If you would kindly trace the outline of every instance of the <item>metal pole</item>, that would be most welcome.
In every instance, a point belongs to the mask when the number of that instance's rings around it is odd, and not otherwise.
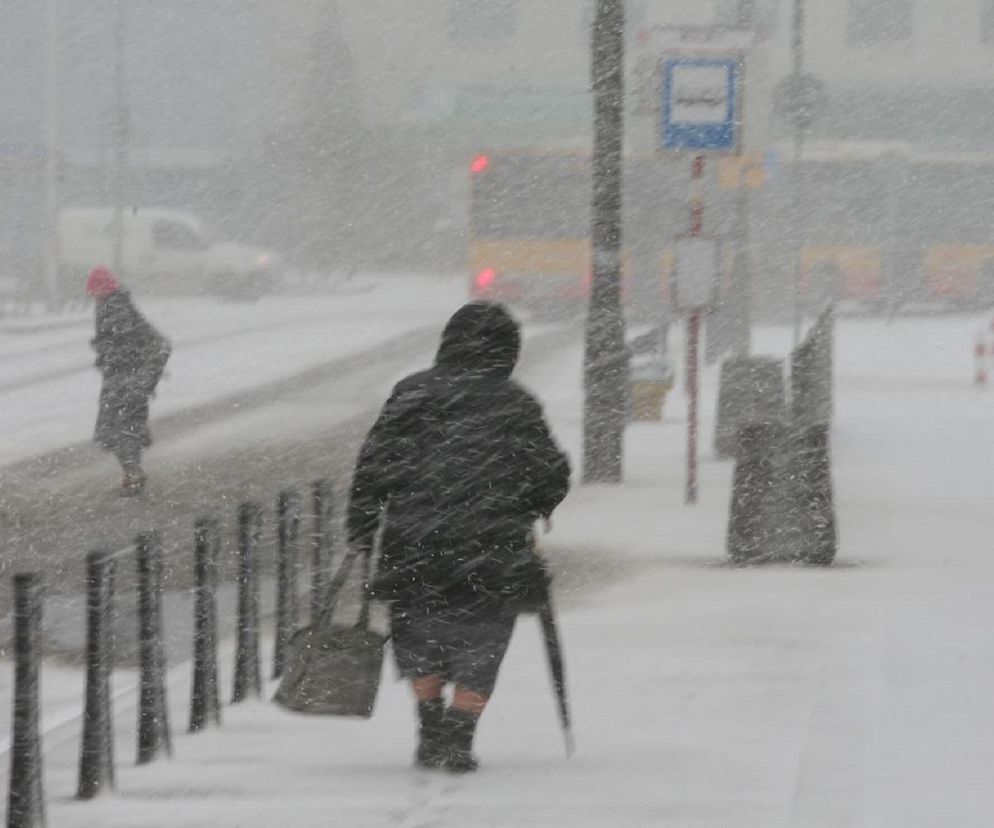
[[[232,704],[247,700],[250,694],[258,697],[261,693],[261,669],[259,657],[259,626],[258,553],[261,539],[262,509],[259,504],[250,502],[240,505],[238,520],[239,552],[237,644]]]
[[[136,542],[136,561],[138,578],[139,664],[139,692],[137,765],[147,764],[162,754],[172,755],[166,692],[166,660],[163,640],[162,617],[162,593],[163,553],[160,539],[156,531],[140,535]]]
[[[806,223],[802,213],[803,208],[801,164],[803,153],[804,130],[800,113],[795,113],[793,133],[793,193],[794,207],[792,211],[795,230],[793,244],[795,249],[793,283],[793,344],[795,348],[800,342],[802,322],[801,293],[803,258],[802,254]],[[803,76],[804,58],[804,0],[794,0],[792,43],[792,73],[795,78],[799,79]]]
[[[90,552],[87,558],[87,650],[85,705],[77,791],[77,798],[85,800],[92,799],[105,789],[114,789],[115,783],[113,727],[111,696],[111,684],[113,639],[112,624],[114,559],[104,550]]]
[[[115,163],[112,268],[119,278],[125,276],[123,267],[125,178],[127,172],[130,123],[126,93],[125,77],[126,67],[126,22],[124,0],[117,0],[116,9],[115,42]]]
[[[278,525],[277,596],[273,678],[279,678],[283,675],[290,648],[290,641],[298,626],[298,589],[297,585],[298,559],[298,541],[300,514],[300,498],[296,490],[285,490],[279,493],[277,504]]]
[[[36,573],[14,574],[14,661],[15,669],[12,730],[9,766],[10,781],[8,795],[7,828],[45,828],[47,821],[42,778],[43,774],[40,731],[40,690],[41,638],[43,601],[40,577]]]
[[[193,672],[193,687],[191,697],[189,731],[193,733],[203,730],[210,724],[219,725],[221,717],[218,683],[217,642],[217,609],[218,563],[220,540],[218,522],[212,518],[200,518],[195,525],[195,586]]]
[[[698,462],[697,451],[699,424],[699,384],[698,380],[699,362],[699,342],[702,314],[698,308],[692,312],[687,321],[686,382],[688,399],[687,464],[687,473],[685,503],[690,506],[697,503],[697,466]],[[704,196],[703,190],[704,182],[705,156],[699,155],[693,159],[690,187],[690,207],[691,211],[690,236],[700,238],[703,234]]]
[[[59,133],[59,47],[58,0],[46,0],[46,111],[45,132],[46,154],[45,177],[46,242],[45,255],[45,282],[49,306],[53,305],[61,299],[59,281],[59,252],[58,229],[59,202],[58,185]]]
[[[583,482],[617,483],[622,479],[623,444],[625,423],[627,371],[621,298],[622,194],[622,153],[624,138],[624,0],[597,0],[596,13],[592,29],[592,82],[595,110],[593,164],[592,281],[586,327],[584,365],[585,397]]]
[[[734,334],[731,338],[733,353],[737,356],[749,356],[751,348],[752,306],[752,267],[749,249],[750,240],[749,236],[750,204],[747,172],[744,166],[739,168],[735,204],[735,228],[734,233],[736,246],[733,264],[733,296],[735,317],[729,320]],[[737,9],[737,27],[756,33],[755,6],[754,0],[740,0]],[[741,70],[741,87],[740,96],[744,106],[747,99],[747,85],[750,76],[746,71],[746,60],[743,56]]]

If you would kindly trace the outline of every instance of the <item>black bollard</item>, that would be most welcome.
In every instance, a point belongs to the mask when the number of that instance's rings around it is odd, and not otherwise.
[[[786,408],[786,397],[783,362],[774,358],[757,356],[753,357],[733,357],[723,362],[721,369],[714,443],[716,454],[720,457],[735,457],[740,427],[756,423],[783,419]]]
[[[261,695],[261,671],[259,653],[259,601],[256,569],[258,549],[261,537],[262,509],[257,503],[244,503],[239,507],[238,526],[239,553],[237,644],[232,704],[246,699],[250,693],[256,696]]]
[[[778,422],[759,422],[741,426],[738,433],[735,466],[727,538],[727,552],[733,563],[740,564],[771,560],[772,524],[768,516],[774,493],[775,477],[774,455],[782,424]]]
[[[790,361],[790,376],[792,417],[795,428],[805,429],[810,426],[830,423],[833,416],[833,317],[830,308],[822,314],[803,342],[792,351]]]
[[[330,578],[332,563],[334,497],[332,488],[328,480],[317,480],[312,485],[313,518],[310,611],[311,624],[315,623],[321,614]]]
[[[798,435],[796,452],[799,484],[798,501],[803,546],[799,558],[805,563],[824,566],[830,565],[835,559],[838,543],[831,475],[829,429],[828,425],[817,425],[805,429]]]
[[[40,636],[43,601],[40,579],[36,573],[14,575],[14,640],[15,674],[13,706],[13,726],[10,760],[10,784],[8,802],[7,828],[43,828],[46,824],[39,725],[39,672],[41,656],[41,641]]]
[[[300,498],[296,491],[284,490],[279,494],[277,503],[278,523],[278,563],[276,625],[274,652],[273,679],[281,677],[285,668],[290,640],[296,630],[298,621],[297,579],[298,561],[298,542],[300,515]]]
[[[220,543],[220,533],[217,521],[211,518],[200,518],[195,525],[194,571],[195,579],[194,629],[193,652],[193,682],[191,700],[189,732],[198,732],[211,723],[219,726],[221,719],[218,678],[217,645],[217,609],[218,563]]]
[[[101,550],[89,553],[87,560],[87,652],[86,695],[77,794],[77,798],[85,800],[92,799],[106,788],[113,789],[115,785],[110,681],[113,664],[113,643],[112,620],[114,560],[108,552]]]
[[[171,756],[172,750],[166,699],[165,674],[166,661],[162,633],[162,585],[163,559],[161,542],[157,532],[141,534],[136,541],[136,556],[138,577],[139,651],[139,674],[138,746],[137,765],[153,761],[162,751]]]

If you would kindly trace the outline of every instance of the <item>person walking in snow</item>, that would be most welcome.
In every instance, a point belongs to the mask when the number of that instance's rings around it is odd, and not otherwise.
[[[466,773],[478,767],[471,748],[478,721],[489,700],[518,615],[530,597],[544,590],[545,571],[536,555],[531,537],[537,520],[548,519],[569,490],[570,462],[552,438],[539,403],[510,377],[520,350],[520,330],[513,317],[499,304],[480,302],[462,306],[446,324],[433,367],[403,379],[394,389],[360,450],[354,473],[347,518],[349,543],[366,549],[382,527],[378,568],[370,588],[373,596],[389,604],[393,650],[400,674],[411,682],[417,700],[419,741],[415,761],[418,766]],[[444,703],[445,685],[452,685],[451,704]]]
[[[153,396],[171,351],[170,342],[148,322],[135,306],[129,294],[107,268],[98,267],[90,275],[86,284],[86,293],[95,299],[95,336],[90,342],[96,353],[95,365],[103,375],[94,440],[102,448],[113,453],[123,469],[122,494],[139,494],[145,486],[145,475],[141,466],[141,454],[152,442],[148,425],[149,400]]]

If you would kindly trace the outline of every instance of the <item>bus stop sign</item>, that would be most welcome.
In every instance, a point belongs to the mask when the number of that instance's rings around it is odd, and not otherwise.
[[[661,62],[662,79],[661,132],[660,149],[667,151],[708,151],[737,152],[739,135],[738,112],[739,85],[741,64],[739,58],[733,57],[680,57],[664,58]]]

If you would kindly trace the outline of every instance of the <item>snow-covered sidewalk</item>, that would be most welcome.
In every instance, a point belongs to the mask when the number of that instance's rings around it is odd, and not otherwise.
[[[534,618],[521,619],[494,699],[482,722],[477,746],[484,766],[474,777],[456,778],[413,771],[414,719],[409,692],[386,671],[374,719],[364,722],[295,716],[263,700],[225,709],[222,729],[194,736],[182,735],[190,676],[177,669],[171,688],[175,742],[174,760],[134,768],[134,712],[126,692],[118,704],[118,792],[91,803],[74,802],[78,724],[52,732],[45,749],[50,824],[72,828],[232,826],[538,826],[988,826],[994,802],[989,770],[994,766],[994,666],[987,627],[994,591],[990,506],[994,469],[988,448],[994,413],[994,391],[972,388],[969,354],[977,319],[843,320],[837,332],[837,414],[834,470],[841,545],[838,564],[827,570],[792,567],[732,568],[724,565],[723,550],[731,466],[704,458],[699,506],[683,507],[684,398],[671,394],[664,423],[633,425],[628,436],[624,486],[577,487],[558,514],[544,547],[567,566],[559,590],[578,751],[566,762]],[[580,457],[580,354],[574,350],[527,380],[547,404],[554,428],[574,458]],[[598,562],[604,586],[594,593],[572,590],[569,561]],[[756,351],[783,355],[788,347],[784,330],[759,333]],[[715,372],[705,374],[704,435],[711,434]]]

